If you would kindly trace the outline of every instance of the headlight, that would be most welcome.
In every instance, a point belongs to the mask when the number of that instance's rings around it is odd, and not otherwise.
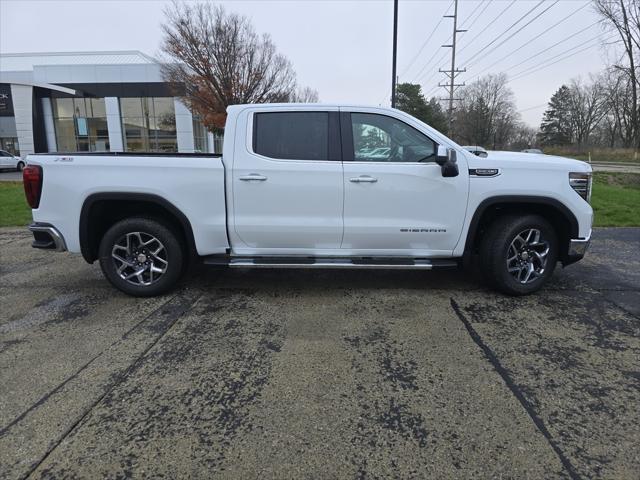
[[[576,172],[570,172],[569,175],[569,181],[570,185],[574,190],[579,195],[588,202],[590,202],[592,186],[592,173]]]

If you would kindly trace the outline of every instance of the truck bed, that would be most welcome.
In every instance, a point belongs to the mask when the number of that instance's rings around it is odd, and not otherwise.
[[[33,210],[33,221],[54,224],[64,236],[68,251],[80,252],[79,232],[82,208],[88,198],[102,194],[147,194],[161,197],[182,212],[190,221],[199,256],[224,253],[229,246],[226,232],[225,173],[222,156],[218,154],[134,153],[107,152],[93,153],[63,153],[30,155],[27,162],[43,167],[43,186],[39,208]]]

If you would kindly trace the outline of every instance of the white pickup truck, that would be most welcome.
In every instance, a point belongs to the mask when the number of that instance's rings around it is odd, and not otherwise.
[[[477,157],[419,120],[395,109],[334,105],[265,104],[229,106],[222,155],[187,154],[61,153],[30,155],[23,175],[27,199],[33,209],[33,247],[81,253],[87,262],[99,261],[106,278],[118,289],[135,296],[157,295],[173,287],[193,257],[210,264],[229,267],[427,269],[465,265],[476,256],[488,282],[503,293],[518,295],[534,292],[550,277],[558,260],[565,266],[582,258],[590,242],[593,213],[589,203],[591,187],[591,167],[580,161],[544,155],[505,153],[488,158]]]

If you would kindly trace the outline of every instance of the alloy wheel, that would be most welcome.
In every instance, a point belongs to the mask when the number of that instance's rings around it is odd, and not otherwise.
[[[512,241],[509,247],[506,260],[508,272],[521,284],[530,284],[536,280],[544,274],[547,263],[547,259],[550,249],[550,242],[544,239],[540,230],[534,228],[530,228],[518,233]]]
[[[142,232],[130,232],[120,237],[113,246],[111,256],[116,268],[116,273],[124,280],[134,285],[143,286],[148,286],[160,280],[167,270],[168,264],[168,259],[165,247],[155,236]]]

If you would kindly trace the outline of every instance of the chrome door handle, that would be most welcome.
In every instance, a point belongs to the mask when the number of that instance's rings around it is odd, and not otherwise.
[[[244,181],[266,181],[268,177],[258,174],[253,173],[248,175],[239,177],[239,180]]]
[[[369,176],[358,176],[360,177],[356,177],[350,178],[350,182],[357,183],[375,183],[379,180],[376,178]]]

